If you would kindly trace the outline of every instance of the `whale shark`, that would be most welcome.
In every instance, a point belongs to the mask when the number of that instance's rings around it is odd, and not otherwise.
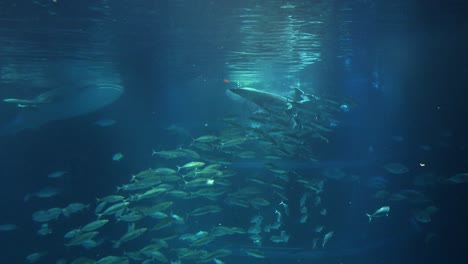
[[[4,103],[12,103],[17,104],[19,110],[12,120],[0,127],[0,135],[6,135],[13,134],[26,129],[38,128],[52,121],[63,120],[93,112],[116,101],[122,94],[124,89],[121,85],[115,82],[99,82],[96,84],[87,84],[76,87],[52,90],[54,96],[45,100],[39,100],[36,98],[44,98],[39,96],[32,99],[4,99]]]

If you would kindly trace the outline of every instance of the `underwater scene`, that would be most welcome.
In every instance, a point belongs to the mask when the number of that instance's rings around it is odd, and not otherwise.
[[[0,263],[103,264],[163,263],[174,264],[312,264],[464,263],[467,259],[468,143],[468,85],[468,4],[460,0],[236,0],[0,0]]]

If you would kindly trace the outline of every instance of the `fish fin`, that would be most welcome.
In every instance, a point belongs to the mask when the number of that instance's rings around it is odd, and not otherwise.
[[[130,182],[138,182],[137,177],[136,179],[136,175],[131,175],[131,178]]]
[[[369,214],[365,214],[367,215],[369,219],[369,224],[371,222],[372,218],[373,217]]]
[[[294,88],[294,96],[293,100],[296,101],[301,101],[303,97],[305,94],[302,90],[298,88]]]
[[[125,184],[121,186],[116,186],[116,193],[117,193],[121,190],[125,190],[125,189],[127,185]]]

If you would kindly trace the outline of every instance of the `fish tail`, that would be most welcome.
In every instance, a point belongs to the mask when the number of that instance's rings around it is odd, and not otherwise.
[[[70,213],[64,208],[63,210],[62,208],[62,213],[65,217],[69,217],[70,215]]]
[[[373,217],[369,214],[365,214],[367,215],[369,219],[369,224],[371,222],[372,218]]]
[[[114,243],[113,248],[119,248],[121,243],[119,242],[121,241],[111,241]]]

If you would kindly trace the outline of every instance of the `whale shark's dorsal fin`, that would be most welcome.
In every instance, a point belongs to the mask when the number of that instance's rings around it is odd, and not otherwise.
[[[309,101],[316,100],[320,100],[320,98],[319,97],[312,94],[308,94],[298,88],[294,88],[294,96],[293,100],[298,103],[308,102]]]
[[[298,88],[294,88],[294,95],[292,99],[296,102],[304,100],[305,93],[300,89]]]

